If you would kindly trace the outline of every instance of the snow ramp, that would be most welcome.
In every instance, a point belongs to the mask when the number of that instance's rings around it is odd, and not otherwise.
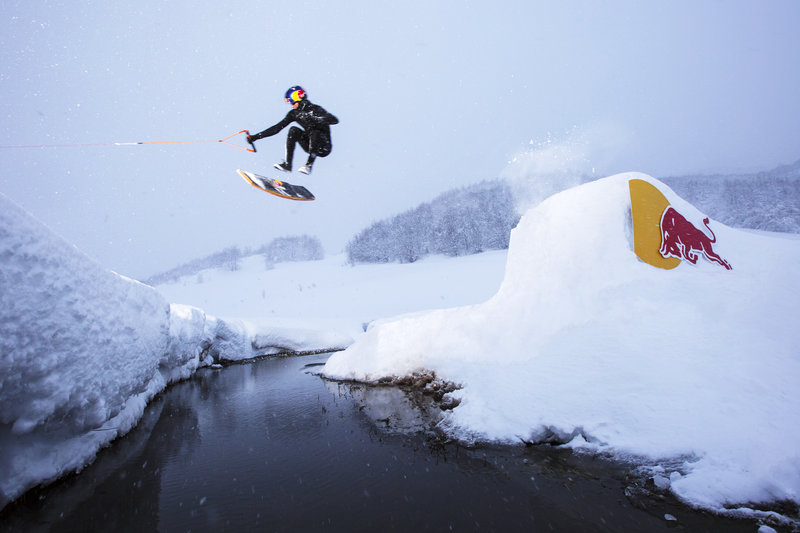
[[[369,381],[410,374],[425,369],[462,387],[451,395],[461,401],[442,421],[443,429],[465,441],[550,442],[612,454],[654,467],[668,479],[675,494],[692,505],[721,511],[730,506],[787,500],[800,503],[800,459],[795,444],[800,433],[800,369],[798,317],[800,313],[799,240],[736,230],[711,220],[654,177],[626,172],[555,194],[527,212],[512,232],[504,280],[496,295],[482,304],[378,320],[352,347],[331,356],[323,372],[333,378]]]

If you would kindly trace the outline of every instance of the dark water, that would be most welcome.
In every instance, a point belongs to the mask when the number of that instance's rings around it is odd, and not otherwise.
[[[172,387],[152,403],[138,427],[103,452],[90,467],[45,489],[34,490],[0,514],[0,531],[601,531],[756,531],[754,523],[728,520],[697,512],[655,495],[626,497],[633,485],[621,466],[547,447],[466,448],[444,442],[428,431],[408,431],[424,423],[426,409],[395,388],[370,388],[327,382],[312,373],[328,355],[268,359],[218,370],[202,370],[191,380]],[[678,519],[666,521],[665,513]]]

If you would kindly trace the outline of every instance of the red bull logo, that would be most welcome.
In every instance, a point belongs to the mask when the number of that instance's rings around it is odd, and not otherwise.
[[[291,92],[290,96],[286,98],[286,101],[291,104],[299,102],[305,97],[306,91],[301,89]]]
[[[707,260],[718,264],[731,271],[733,267],[713,250],[713,245],[716,241],[716,236],[709,226],[709,217],[704,218],[703,222],[707,230],[711,233],[710,237],[702,230],[697,228],[682,215],[675,210],[672,206],[668,206],[663,212],[660,223],[661,233],[661,247],[659,251],[660,255],[665,258],[672,257],[685,260],[692,264],[696,264],[700,253]]]
[[[675,268],[684,260],[692,264],[696,264],[700,254],[708,260],[731,270],[731,265],[714,251],[713,246],[717,239],[709,225],[709,219],[705,218],[703,222],[711,236],[696,227],[675,209],[661,191],[653,184],[643,179],[629,179],[634,251],[637,257],[649,265],[667,270]]]

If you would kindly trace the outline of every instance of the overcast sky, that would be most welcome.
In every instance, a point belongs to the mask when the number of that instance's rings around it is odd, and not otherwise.
[[[0,5],[0,145],[98,144],[102,146],[0,149],[0,191],[106,267],[132,277],[143,278],[230,245],[257,247],[278,236],[304,234],[320,236],[329,253],[338,253],[355,233],[373,221],[408,209],[448,189],[503,175],[518,154],[552,143],[578,143],[580,168],[605,175],[634,169],[657,177],[693,173],[765,170],[800,158],[800,1],[492,1],[203,2],[140,0],[136,2],[5,0]],[[319,199],[305,204],[274,198],[248,186],[234,171],[238,167],[273,176],[272,165],[282,158],[286,132],[259,142],[257,155],[222,144],[112,146],[114,142],[218,139],[240,130],[259,131],[279,121],[289,109],[282,99],[286,87],[303,85],[312,100],[340,118],[332,130],[334,153],[318,161],[311,176],[293,174],[287,181],[305,184]],[[298,151],[295,168],[305,161]]]

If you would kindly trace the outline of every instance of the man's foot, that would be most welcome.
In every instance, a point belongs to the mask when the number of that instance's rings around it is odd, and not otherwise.
[[[311,173],[312,169],[312,165],[307,164],[305,165],[304,165],[298,169],[299,172],[307,175]]]
[[[291,172],[292,168],[290,164],[284,161],[285,162],[277,163],[273,167],[284,172]]]

